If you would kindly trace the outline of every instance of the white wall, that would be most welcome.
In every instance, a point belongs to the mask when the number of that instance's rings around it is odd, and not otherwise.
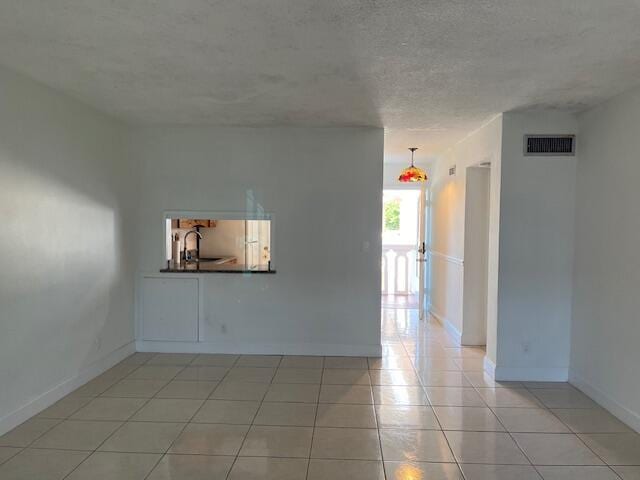
[[[432,312],[453,332],[464,338],[464,294],[473,286],[465,282],[465,248],[475,248],[465,230],[465,192],[467,168],[485,162],[491,162],[489,210],[487,308],[487,359],[499,379],[538,380],[566,380],[568,375],[572,286],[573,220],[576,157],[524,157],[523,152],[523,138],[524,134],[576,133],[577,125],[574,115],[549,112],[532,113],[507,113],[492,120],[453,147],[438,164],[432,190],[433,223],[432,228]],[[448,176],[448,168],[454,165],[458,168],[455,176]]]
[[[630,425],[640,432],[640,350],[637,345],[640,340],[640,257],[638,250],[640,243],[640,202],[638,144],[640,117],[640,90],[634,90],[580,116],[579,161],[577,171],[577,195],[571,363],[571,380]]]
[[[132,310],[133,276],[129,266],[132,260],[124,232],[127,227],[128,181],[121,127],[114,122],[84,106],[30,80],[0,68],[0,219],[0,250],[3,254],[0,276],[0,434],[46,406],[90,375],[94,375],[126,353],[125,349],[108,355],[133,341]]]
[[[523,134],[576,134],[577,124],[574,115],[549,112],[534,113],[508,113],[503,115],[499,260],[498,327],[496,377],[505,380],[568,380],[572,286],[576,157],[524,157],[523,152]]]
[[[131,135],[132,156],[141,163],[140,202],[136,235],[140,253],[138,274],[156,273],[163,265],[163,210],[244,211],[249,197],[254,199],[265,211],[274,215],[272,247],[275,275],[249,275],[211,274],[201,276],[205,305],[199,333],[210,349],[321,354],[373,354],[380,351],[380,273],[383,131],[379,129],[215,128],[136,128]]]
[[[467,168],[489,161],[491,166],[489,213],[490,217],[489,238],[487,322],[487,354],[491,361],[495,360],[496,343],[496,313],[499,216],[501,144],[502,132],[502,116],[497,116],[477,130],[473,132],[447,152],[438,162],[433,176],[430,203],[432,211],[431,237],[431,312],[443,322],[454,335],[461,336],[463,328],[463,294],[465,238],[465,195]],[[449,177],[449,168],[456,165],[456,174]]]
[[[462,332],[461,344],[486,346],[487,322],[488,271],[489,257],[489,235],[490,191],[491,169],[486,167],[470,167],[466,169],[464,261]]]

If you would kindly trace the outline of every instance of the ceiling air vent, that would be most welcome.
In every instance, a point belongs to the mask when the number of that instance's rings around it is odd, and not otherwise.
[[[524,135],[524,156],[575,156],[575,135]]]

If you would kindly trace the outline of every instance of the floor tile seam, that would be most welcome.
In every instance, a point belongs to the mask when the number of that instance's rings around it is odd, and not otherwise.
[[[107,389],[95,397],[93,398],[154,398],[157,393],[163,389],[170,383],[174,380],[172,379],[131,379],[127,376],[117,381]],[[107,391],[122,381],[126,381],[163,381],[163,385],[160,387],[156,393],[149,397],[143,396],[125,396],[109,395],[105,395]]]
[[[621,478],[621,476],[610,467],[612,466],[584,441],[578,433],[573,431],[573,429],[558,416],[556,414],[552,409],[548,409],[549,413],[559,420],[559,421],[569,429],[570,433],[577,437],[580,442],[601,461],[608,467],[613,471],[615,475]]]
[[[506,387],[479,387],[475,385],[471,384],[472,388],[476,391],[476,393],[485,403],[489,408],[536,408],[546,410],[550,410],[543,403],[538,401],[538,399],[534,395],[534,397],[538,404],[526,405],[522,406],[504,405],[498,405],[496,401],[496,405],[490,405],[481,393],[482,390],[497,390]],[[523,388],[517,387],[515,389],[521,389]],[[466,379],[471,383],[468,378]]]
[[[135,364],[130,366],[136,367],[131,370],[131,371],[124,375],[120,376],[112,383],[110,383],[108,387],[98,393],[94,398],[101,396],[105,392],[119,382],[126,378],[145,364],[146,362],[142,364]],[[97,375],[87,382],[76,389],[76,390],[83,387],[85,385],[96,379],[102,375],[106,373],[113,368],[117,367],[119,365],[123,363],[121,362],[117,363],[117,364],[101,373],[102,374]],[[150,359],[146,360],[149,361]],[[72,393],[74,392],[69,392]]]
[[[505,431],[509,437],[516,446],[519,451],[521,452],[524,457],[530,464],[540,478],[543,479],[543,476],[533,463],[531,459],[520,445],[516,440],[512,433],[508,431]],[[498,416],[494,414],[502,426],[507,430],[505,426]]]
[[[90,450],[88,455],[77,465],[66,475],[64,476],[62,480],[66,479],[83,464],[96,453],[101,446],[117,431],[126,423],[122,421],[120,426],[119,426],[101,442],[97,445],[95,449]],[[149,402],[147,401],[145,404]]]
[[[185,421],[182,427],[178,433],[170,443],[163,453],[159,454],[160,455],[157,461],[145,476],[144,479],[146,480],[152,473],[157,467],[167,453],[173,446],[177,440],[183,433],[187,427],[206,402],[205,398],[202,403],[198,409],[197,408],[186,423]],[[187,368],[186,364],[181,370],[176,373],[173,378],[168,381],[153,397],[149,399],[147,403],[148,403],[153,399],[157,399],[156,395],[164,388],[170,383],[175,380],[175,377],[181,372]],[[157,423],[182,423],[184,422],[154,422]],[[192,361],[193,362],[197,358],[197,354]]]
[[[318,457],[298,456],[266,455],[257,455],[239,455],[238,457],[239,459],[252,458],[257,458],[261,459],[266,458],[289,459],[306,460],[321,460],[344,461],[362,461],[383,462],[379,459],[365,458],[355,458],[333,457]],[[212,455],[195,454],[193,455],[210,456]],[[443,463],[455,463],[453,462],[440,462]],[[181,454],[184,455],[190,455],[188,454]]]
[[[251,423],[248,427],[246,432],[243,437],[234,459],[225,477],[226,480],[228,480],[234,467],[237,462],[245,442],[251,431],[252,426],[254,421],[261,409],[268,391],[271,385],[273,385],[273,379],[275,376],[275,371],[268,385],[259,402],[258,407],[252,417]],[[241,356],[238,356],[235,365],[240,360]],[[279,360],[278,365],[282,362],[282,357],[281,355]],[[229,368],[229,373],[231,370]]]
[[[309,452],[309,457],[307,461],[307,465],[305,477],[305,480],[308,480],[311,461],[311,457],[313,450],[313,446],[315,438],[315,433],[319,407],[320,402],[319,401],[322,388],[321,386],[318,390],[317,399],[316,409],[315,413],[314,422],[310,447]],[[323,368],[325,362],[323,356]],[[324,368],[323,371],[324,373]]]
[[[18,451],[4,460],[0,462],[0,467],[6,463],[13,458],[20,454],[29,447],[12,447],[8,446],[5,448],[14,448],[18,450]]]
[[[552,432],[548,433],[544,432],[531,432],[534,433],[538,433],[554,435],[562,435],[573,434],[580,439],[581,442],[598,458],[604,463],[602,464],[610,466],[594,451],[567,425],[548,407],[532,392],[523,385],[523,389],[530,393],[539,403],[540,406],[514,407],[494,405],[487,405],[498,419],[498,421],[505,427],[503,423],[495,413],[493,409],[496,408],[536,408],[550,413],[556,417],[561,423],[569,428],[569,432]],[[533,464],[531,460],[525,453],[513,436],[512,433],[524,433],[522,432],[509,432],[507,429],[506,431],[519,449],[531,464],[533,467]],[[476,387],[474,384],[473,387],[478,395],[484,400],[479,390],[482,388],[501,388],[499,387]],[[536,468],[536,471],[541,478],[542,476]]]
[[[120,425],[110,434],[91,451],[91,453],[66,476],[63,478],[66,478],[76,469],[83,463],[89,459],[93,454],[99,451],[99,449],[127,423],[127,420],[120,420],[112,421],[104,420],[104,422],[120,422]],[[137,410],[128,417],[129,419],[137,413],[153,399],[149,397]],[[70,419],[66,421],[84,421],[82,420],[72,420]]]
[[[384,463],[380,458],[355,458],[333,457],[316,457],[312,456],[308,459],[311,461],[316,460],[321,460],[344,461],[368,461]]]
[[[173,439],[165,450],[160,456],[152,468],[148,472],[145,476],[143,480],[147,480],[162,460],[167,454],[181,435],[183,434],[187,427],[195,417],[202,408],[206,402],[206,400],[202,400],[200,407],[196,409],[187,422],[185,422],[183,426],[178,433]],[[196,355],[192,361],[198,356]]]
[[[462,474],[466,479],[466,476],[461,466],[461,460],[456,456],[450,443],[449,439],[444,430],[443,429],[443,434],[446,440],[448,446],[454,459],[456,460],[456,464],[458,465],[458,469],[462,472]],[[467,376],[463,370],[461,374],[470,384],[474,389],[476,393],[486,405],[488,408],[489,406],[483,397],[479,393],[476,388],[469,380]],[[516,445],[520,451],[522,451],[519,446],[511,436],[512,440]],[[434,409],[434,413],[441,427],[442,426],[437,415]],[[504,427],[498,417],[498,422],[502,425],[503,429]],[[425,393],[428,397],[425,387],[423,384],[423,389],[425,389]],[[527,456],[525,454],[525,458],[531,463]],[[536,473],[542,478],[540,474],[536,469]],[[455,357],[454,360],[455,362]],[[524,452],[523,453],[524,456]]]
[[[382,446],[382,442],[380,429],[380,425],[378,417],[378,411],[375,404],[373,406],[375,423],[376,427],[376,432],[378,440],[379,447],[380,453],[380,460],[382,463],[383,479],[387,480],[386,468],[384,466],[384,452]],[[373,390],[371,387],[372,394],[373,396]]]
[[[68,416],[64,417],[56,417],[58,418],[50,417],[40,417],[40,415],[46,408],[44,409],[33,417],[31,418],[57,419],[61,419],[65,420],[69,419],[79,411],[93,401],[93,399],[98,398],[100,397],[91,397],[91,400],[73,410]],[[51,407],[53,406],[60,401],[65,399],[68,396],[65,396],[60,399],[52,404]],[[73,391],[68,394],[69,395],[73,393]],[[89,398],[87,397],[79,397],[82,398]]]
[[[442,429],[442,426],[439,419],[435,413],[429,397],[426,391],[423,379],[419,376],[414,364],[412,364],[414,372],[418,377],[418,381],[420,382],[423,392],[429,401],[431,410],[436,418],[436,422],[437,422],[440,428],[441,433],[444,438],[450,453],[451,457],[455,461],[459,471],[462,471],[457,458],[446,435]],[[410,353],[409,352],[404,341],[400,341],[406,354]],[[423,321],[419,319],[418,321]]]
[[[121,380],[125,379],[134,380],[168,380],[167,384],[168,383],[176,379],[176,377],[188,367],[188,365],[160,364],[162,365],[150,364],[146,364],[142,365],[125,376]],[[165,378],[130,378],[130,376],[143,366],[158,367],[181,367],[174,375],[169,378],[169,375]]]
[[[14,448],[21,448],[25,449],[30,447],[41,438],[67,419],[46,419],[49,420],[54,420],[57,422],[49,427],[26,445],[19,445],[21,446],[13,445],[5,445],[3,446]],[[25,423],[31,421],[35,416],[26,420],[16,427],[17,428]]]
[[[174,377],[176,378],[171,379],[171,382],[175,381],[188,382],[214,382],[219,383],[224,376],[224,374],[222,377],[218,378],[202,378],[196,379],[184,378],[180,378]],[[184,368],[189,368],[189,366],[188,366]],[[165,379],[161,379],[159,380],[163,380]],[[226,371],[225,374],[226,376]]]

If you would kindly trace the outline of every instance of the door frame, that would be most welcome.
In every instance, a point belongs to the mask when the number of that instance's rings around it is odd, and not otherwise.
[[[464,267],[462,305],[462,327],[461,344],[479,346],[486,345],[487,337],[487,314],[489,287],[489,270],[490,254],[489,250],[490,222],[491,166],[472,165],[466,168],[465,197],[464,250]]]
[[[428,189],[425,183],[422,183],[420,190],[418,213],[418,239],[417,254],[418,286],[419,319],[424,320],[429,312],[430,269],[430,247],[430,227]]]

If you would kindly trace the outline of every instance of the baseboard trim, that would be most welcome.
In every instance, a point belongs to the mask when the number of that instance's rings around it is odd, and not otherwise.
[[[110,368],[135,352],[135,342],[131,341],[115,350],[84,368],[79,373],[51,388],[44,393],[11,412],[0,419],[0,435],[9,431],[53,404],[69,393],[81,386]]]
[[[382,352],[382,345],[353,345],[331,344],[252,344],[248,343],[224,344],[209,342],[185,342],[163,341],[153,341],[137,340],[136,345],[136,350],[142,352],[179,353],[210,353],[233,354],[253,354],[327,356],[380,356]]]
[[[461,332],[448,320],[444,316],[439,314],[434,310],[430,308],[430,313],[445,329],[454,339],[458,344],[461,344],[462,336]]]
[[[626,407],[599,388],[594,386],[574,371],[569,371],[569,382],[611,413],[621,421],[636,431],[640,433],[640,413],[634,411]]]
[[[497,365],[494,366],[495,372],[494,376],[496,380],[503,381],[531,381],[564,382],[568,381],[569,375],[568,368],[539,368],[517,367],[504,367]]]

